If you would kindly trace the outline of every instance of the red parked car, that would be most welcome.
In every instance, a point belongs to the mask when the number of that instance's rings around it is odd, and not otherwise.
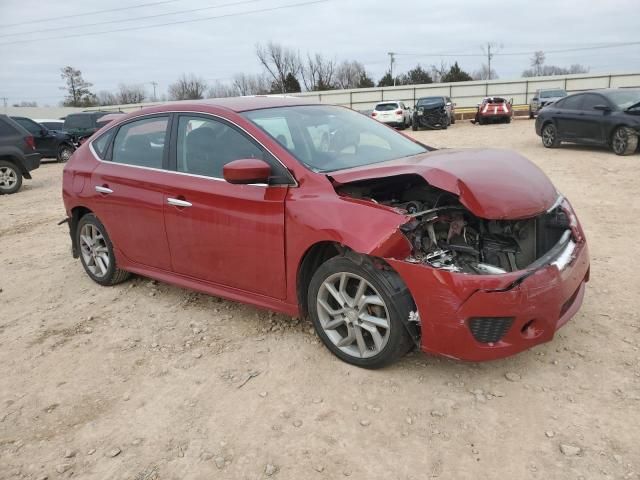
[[[313,104],[304,99],[257,97],[171,104],[143,109],[107,125],[81,147],[64,168],[63,194],[74,257],[79,257],[88,275],[99,284],[112,285],[123,281],[132,273],[292,315],[309,315],[321,340],[338,357],[357,366],[376,368],[394,361],[416,346],[427,352],[473,361],[502,358],[549,340],[580,308],[589,274],[589,261],[584,233],[569,202],[561,196],[541,170],[520,155],[500,150],[434,150],[348,108]]]
[[[500,97],[486,97],[477,107],[476,115],[472,123],[476,123],[482,125],[489,123],[496,123],[501,122],[510,123],[513,115],[512,106],[512,102]]]

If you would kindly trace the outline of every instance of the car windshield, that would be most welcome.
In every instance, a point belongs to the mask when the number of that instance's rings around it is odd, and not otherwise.
[[[541,91],[540,96],[540,98],[554,98],[563,97],[567,96],[567,95],[566,91],[565,91],[561,89],[557,90],[553,90]]]
[[[607,97],[619,108],[623,110],[631,107],[637,105],[640,101],[640,90],[621,90],[617,91],[612,91],[607,93]]]
[[[422,98],[418,100],[417,105],[419,107],[431,107],[444,104],[444,101],[442,97],[425,97],[427,98]]]
[[[363,115],[343,107],[317,105],[315,106],[297,106],[273,108],[244,112],[243,115],[277,141],[304,165],[316,172],[327,172],[377,163],[427,152],[425,147],[407,138],[381,123]]]
[[[396,103],[385,103],[381,104],[378,104],[375,108],[376,111],[391,111],[399,108],[398,104]]]

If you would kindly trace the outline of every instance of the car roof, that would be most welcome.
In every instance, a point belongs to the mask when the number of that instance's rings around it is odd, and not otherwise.
[[[640,95],[640,89],[638,88],[608,88],[606,89],[600,89],[584,92],[579,92],[582,93],[599,93],[605,95],[605,96],[612,93],[622,91],[628,91],[636,93]]]
[[[42,122],[58,122],[62,123],[65,121],[61,119],[33,119],[34,121],[39,123]]]

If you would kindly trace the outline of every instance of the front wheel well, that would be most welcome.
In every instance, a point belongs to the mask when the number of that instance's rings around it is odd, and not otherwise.
[[[307,291],[312,278],[317,269],[325,262],[329,259],[339,255],[345,251],[345,247],[336,242],[324,241],[315,244],[308,249],[304,255],[298,269],[297,280],[297,291],[298,303],[300,307],[300,312],[302,316],[306,316],[308,312],[307,297]]]

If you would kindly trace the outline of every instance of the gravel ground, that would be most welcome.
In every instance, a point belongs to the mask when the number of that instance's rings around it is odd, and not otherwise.
[[[640,336],[638,256],[640,155],[621,158],[606,151],[575,147],[546,150],[533,132],[533,121],[519,120],[509,125],[477,126],[461,122],[446,131],[410,132],[434,146],[512,148],[536,162],[571,200],[584,225],[592,254],[591,280],[582,310],[551,342],[509,359],[480,364],[464,363],[414,353],[381,372],[361,370],[336,360],[310,331],[310,323],[140,278],[107,289],[89,281],[79,262],[70,258],[67,228],[55,224],[65,216],[60,196],[61,164],[43,164],[18,194],[0,198],[0,478],[160,479],[319,479],[323,478],[390,479],[517,479],[640,478]]]

